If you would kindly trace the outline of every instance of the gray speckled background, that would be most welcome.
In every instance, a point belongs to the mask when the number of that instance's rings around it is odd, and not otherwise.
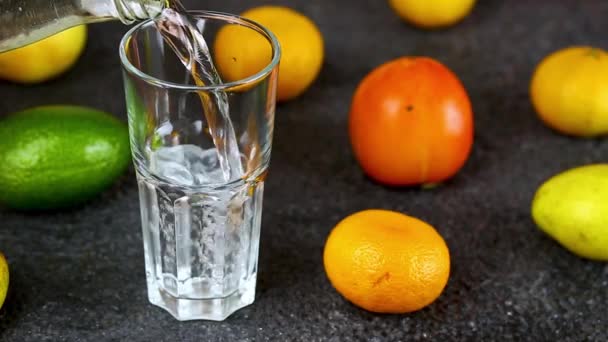
[[[11,266],[11,289],[5,306],[0,312],[0,341],[354,341],[453,340],[608,341],[608,265],[576,258],[535,229],[528,210],[535,188],[546,178],[569,167],[608,159],[608,140],[578,140],[557,135],[537,121],[527,95],[528,82],[535,64],[549,52],[573,44],[591,44],[608,49],[608,2],[603,0],[569,1],[538,0],[518,1],[480,0],[472,15],[455,28],[433,32],[419,31],[401,22],[382,0],[285,0],[272,2],[288,4],[311,17],[318,24],[326,40],[326,61],[320,78],[304,96],[277,108],[276,133],[271,172],[266,188],[257,301],[222,323],[200,322],[180,323],[147,302],[136,185],[132,170],[101,197],[75,210],[32,215],[0,209],[0,249],[7,255]],[[345,125],[351,96],[360,79],[376,65],[401,55],[428,55],[442,61],[459,75],[469,92],[475,108],[476,139],[473,154],[460,174],[446,185],[430,191],[385,188],[364,178],[350,151]],[[435,225],[450,246],[453,267],[450,281],[443,295],[432,306],[410,315],[377,315],[360,310],[342,299],[331,287],[322,268],[322,247],[329,230],[344,216],[367,207],[393,209],[415,215]],[[75,68],[59,80],[26,88],[0,82],[0,115],[36,105],[62,103],[88,105],[112,112],[126,121],[117,45],[126,28],[117,23],[91,25],[88,49]],[[214,0],[186,3],[191,7],[236,12],[267,1]]]

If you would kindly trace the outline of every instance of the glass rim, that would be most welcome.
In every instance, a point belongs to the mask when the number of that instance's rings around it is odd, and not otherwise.
[[[201,10],[189,10],[188,13],[200,17],[208,19],[217,19],[228,23],[241,25],[249,28],[264,36],[269,40],[272,50],[272,59],[265,67],[256,73],[245,78],[234,81],[216,85],[204,86],[189,85],[166,81],[149,75],[133,65],[127,56],[126,51],[126,47],[134,33],[153,22],[155,18],[149,19],[137,24],[124,34],[120,42],[119,53],[122,66],[128,72],[147,82],[156,86],[192,91],[215,91],[228,90],[255,83],[269,75],[279,63],[281,56],[281,49],[277,38],[272,32],[262,25],[252,20],[237,15],[221,12]]]

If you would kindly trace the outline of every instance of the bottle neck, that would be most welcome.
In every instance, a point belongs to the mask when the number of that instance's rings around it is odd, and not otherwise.
[[[169,0],[107,0],[103,1],[97,0],[82,0],[82,8],[86,9],[91,14],[96,17],[111,17],[116,18],[125,24],[130,24],[136,21],[153,18],[160,14],[163,9],[168,6]]]

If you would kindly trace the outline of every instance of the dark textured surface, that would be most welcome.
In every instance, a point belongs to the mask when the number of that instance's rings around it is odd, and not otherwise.
[[[136,184],[132,170],[103,196],[78,209],[56,213],[26,214],[0,209],[0,248],[10,259],[11,285],[8,301],[0,312],[0,341],[344,341],[451,340],[608,341],[608,265],[575,258],[537,230],[530,218],[529,207],[535,188],[548,177],[569,167],[607,160],[608,140],[575,140],[555,134],[538,121],[528,100],[527,87],[534,65],[549,52],[573,44],[592,44],[608,49],[608,1],[573,1],[518,1],[480,0],[471,17],[447,31],[421,32],[401,22],[382,0],[284,1],[316,20],[326,39],[326,61],[320,78],[303,97],[278,107],[272,167],[266,190],[257,302],[221,323],[199,322],[180,323],[147,302]],[[431,190],[384,188],[365,179],[351,154],[345,125],[352,92],[361,78],[376,65],[400,55],[428,55],[444,62],[460,76],[470,94],[475,110],[476,138],[473,155],[458,176],[444,186]],[[393,209],[415,215],[435,225],[450,246],[453,267],[450,281],[443,295],[432,306],[410,315],[373,315],[348,304],[331,288],[322,268],[322,247],[329,230],[344,216],[367,207]],[[61,79],[39,86],[23,87],[0,83],[0,115],[35,105],[61,103],[87,105],[109,111],[126,120],[117,49],[117,44],[126,27],[116,23],[91,25],[88,49],[76,67]],[[192,6],[239,13],[258,1],[218,0]]]

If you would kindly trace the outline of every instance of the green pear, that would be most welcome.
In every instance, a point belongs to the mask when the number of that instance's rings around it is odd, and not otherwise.
[[[9,271],[7,262],[2,253],[0,253],[0,308],[1,308],[3,304],[8,290],[9,282]]]
[[[537,191],[532,204],[532,216],[539,228],[556,240],[567,249],[579,256],[593,260],[608,261],[608,164],[595,164],[571,169],[555,176],[546,181]]]

